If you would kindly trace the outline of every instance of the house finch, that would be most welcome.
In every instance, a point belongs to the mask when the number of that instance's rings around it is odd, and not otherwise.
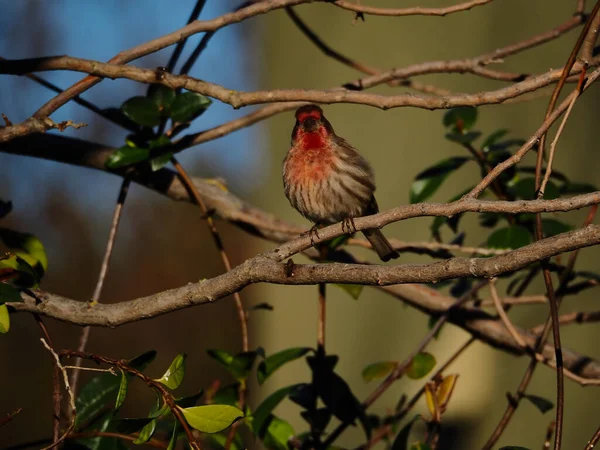
[[[296,123],[292,133],[291,146],[283,163],[283,178],[285,194],[293,207],[317,226],[340,222],[349,232],[354,218],[378,213],[378,206],[373,194],[375,190],[374,173],[368,162],[344,139],[336,135],[329,121],[324,117],[322,109],[315,105],[307,105],[299,108],[295,113]],[[363,233],[383,262],[399,256],[378,228],[363,230]]]

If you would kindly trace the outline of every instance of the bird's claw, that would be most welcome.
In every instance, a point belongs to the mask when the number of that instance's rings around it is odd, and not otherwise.
[[[315,238],[318,239],[320,238],[318,232],[319,226],[320,225],[316,224],[315,225],[305,232],[301,233],[301,236],[309,236],[311,242],[311,246],[315,246]]]
[[[341,223],[342,231],[347,234],[352,234],[356,233],[357,230],[354,222],[354,218],[350,217],[346,217]]]

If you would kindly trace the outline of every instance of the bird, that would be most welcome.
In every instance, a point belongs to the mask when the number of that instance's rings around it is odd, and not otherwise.
[[[291,144],[283,163],[283,182],[285,194],[293,208],[314,224],[311,230],[316,232],[318,226],[342,222],[342,227],[349,231],[354,227],[353,218],[379,213],[378,205],[374,197],[375,185],[374,172],[367,160],[351,145],[343,138],[336,134],[331,124],[325,117],[321,108],[314,104],[299,107],[295,113],[296,122],[292,132]],[[400,256],[378,228],[369,228],[362,231],[381,260],[385,262]]]

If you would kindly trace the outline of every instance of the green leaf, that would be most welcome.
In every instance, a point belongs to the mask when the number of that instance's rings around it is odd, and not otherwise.
[[[150,417],[146,418],[130,418],[118,419],[113,422],[116,430],[117,431],[124,434],[131,434],[137,432],[141,430],[153,420],[153,418]]]
[[[565,223],[554,219],[542,219],[542,226],[544,231],[544,235],[547,237],[555,236],[556,235],[570,231],[574,228],[570,225]]]
[[[0,334],[4,334],[8,332],[10,329],[10,321],[8,309],[6,305],[2,304],[1,306],[0,304]]]
[[[477,119],[477,109],[473,107],[464,106],[466,107],[458,107],[450,109],[444,114],[443,121],[443,125],[446,127],[452,127],[453,132],[461,133],[466,132],[473,127]]]
[[[127,377],[123,371],[121,369],[121,378],[117,396],[114,409],[117,410],[120,408],[125,400],[127,394],[128,386],[128,381]]]
[[[0,306],[7,302],[21,302],[23,301],[20,293],[17,289],[10,285],[4,282],[0,282]]]
[[[159,109],[163,116],[168,116],[169,109],[176,97],[176,92],[172,89],[166,86],[159,84],[151,84],[148,89],[147,97],[151,99]]]
[[[594,185],[586,183],[581,183],[572,182],[563,184],[560,188],[560,194],[582,194],[594,192],[598,190]]]
[[[458,133],[449,133],[445,135],[446,139],[450,140],[450,141],[462,144],[470,144],[481,136],[481,132],[477,131],[471,131],[464,134]]]
[[[12,249],[22,250],[28,255],[32,257],[34,261],[27,261],[33,268],[39,263],[42,269],[41,274],[42,274],[48,269],[48,259],[43,245],[39,239],[32,234],[19,232],[5,228],[0,228],[0,237],[6,246]],[[18,255],[23,257],[26,255]]]
[[[184,353],[179,353],[175,358],[167,370],[161,378],[154,380],[174,390],[178,388],[181,384],[184,378],[185,374],[185,361],[188,356]]]
[[[289,448],[288,442],[295,434],[294,430],[289,423],[275,416],[271,416],[269,420],[266,433],[263,439],[265,447],[269,449],[282,450],[288,450]]]
[[[120,378],[107,372],[93,378],[82,388],[79,395],[76,399],[76,411],[77,409],[76,421],[77,425],[88,423],[99,414],[114,397],[120,386],[121,382]],[[128,365],[140,371],[144,370],[153,360],[156,355],[156,351],[152,350],[141,355],[129,361]]]
[[[531,236],[528,230],[521,226],[509,226],[497,230],[489,236],[487,243],[488,248],[510,249],[514,249],[522,247],[529,244],[531,241]]]
[[[105,162],[105,166],[109,169],[115,169],[139,163],[148,159],[150,155],[149,150],[144,148],[136,147],[123,146],[110,155]]]
[[[141,444],[145,443],[151,439],[156,429],[157,423],[156,419],[152,420],[142,428],[139,435],[133,442],[135,444]]]
[[[171,119],[176,122],[189,122],[200,115],[209,107],[212,102],[210,99],[202,95],[192,92],[185,92],[177,96],[171,106]]]
[[[341,289],[351,296],[354,300],[358,299],[362,291],[364,286],[363,285],[351,284],[335,284],[333,285]]]
[[[234,383],[218,390],[213,399],[214,403],[219,404],[224,404],[232,406],[236,406],[238,401],[239,383]]]
[[[485,152],[489,151],[489,148],[497,142],[508,133],[508,130],[504,129],[500,129],[498,130],[497,130],[491,134],[486,138],[481,146],[481,149]]]
[[[287,363],[302,357],[309,352],[312,348],[304,347],[296,347],[287,349],[274,354],[268,357],[259,364],[257,371],[257,378],[260,385],[262,385],[266,379],[282,366]]]
[[[525,394],[524,397],[528,399],[533,405],[537,407],[542,414],[543,414],[553,409],[554,405],[551,401],[545,398],[538,396],[529,394]]]
[[[240,418],[244,417],[243,411],[228,405],[204,405],[188,408],[180,409],[189,425],[199,431],[207,433],[217,433],[227,428],[235,421]]]
[[[414,379],[419,379],[424,377],[435,367],[436,361],[435,357],[429,353],[425,352],[421,352],[416,355],[413,359],[406,373],[409,378]]]
[[[257,355],[256,351],[238,353],[240,354],[234,356],[222,350],[214,349],[207,350],[208,355],[218,361],[228,369],[238,381],[247,379]]]
[[[266,398],[255,410],[253,416],[252,427],[254,434],[262,438],[264,436],[265,430],[263,430],[263,426],[267,421],[272,412],[282,400],[288,396],[290,392],[296,389],[298,385],[291,385],[278,390]]]
[[[187,396],[182,397],[175,399],[175,403],[179,406],[183,408],[191,407],[196,405],[197,401],[201,398],[205,390],[201,389],[200,390],[194,394]]]
[[[174,450],[176,446],[178,438],[179,430],[181,426],[178,421],[174,421],[174,425],[170,440],[168,445],[167,450]]]
[[[451,173],[459,168],[471,158],[465,157],[453,157],[439,162],[433,166],[423,171],[417,175],[410,189],[410,203],[416,203],[422,202],[434,194],[444,181]]]
[[[408,438],[409,440],[411,430],[413,426],[421,417],[420,415],[417,415],[407,423],[400,431],[392,443],[391,450],[408,450]]]
[[[520,180],[511,187],[511,191],[519,198],[526,200],[532,200],[536,198],[535,183],[535,179],[531,177],[527,177]],[[546,186],[544,196],[545,199],[555,199],[559,197],[560,193],[558,187],[551,181],[549,181]]]
[[[124,102],[121,107],[122,112],[130,119],[137,124],[147,127],[153,127],[159,125],[161,122],[161,112],[159,107],[154,100],[146,97],[138,96],[129,99]]]
[[[151,162],[151,169],[154,173],[155,172],[161,169],[167,165],[170,161],[173,156],[173,152],[168,152],[155,158],[151,159],[150,164]]]
[[[383,361],[381,362],[374,363],[365,367],[362,372],[362,377],[365,382],[369,382],[375,379],[378,379],[386,376],[395,368],[397,363],[393,361]]]

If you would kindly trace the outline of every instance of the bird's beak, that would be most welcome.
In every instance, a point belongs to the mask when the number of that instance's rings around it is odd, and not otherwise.
[[[302,123],[304,130],[308,132],[313,132],[318,130],[319,124],[317,120],[313,117],[307,117]]]

